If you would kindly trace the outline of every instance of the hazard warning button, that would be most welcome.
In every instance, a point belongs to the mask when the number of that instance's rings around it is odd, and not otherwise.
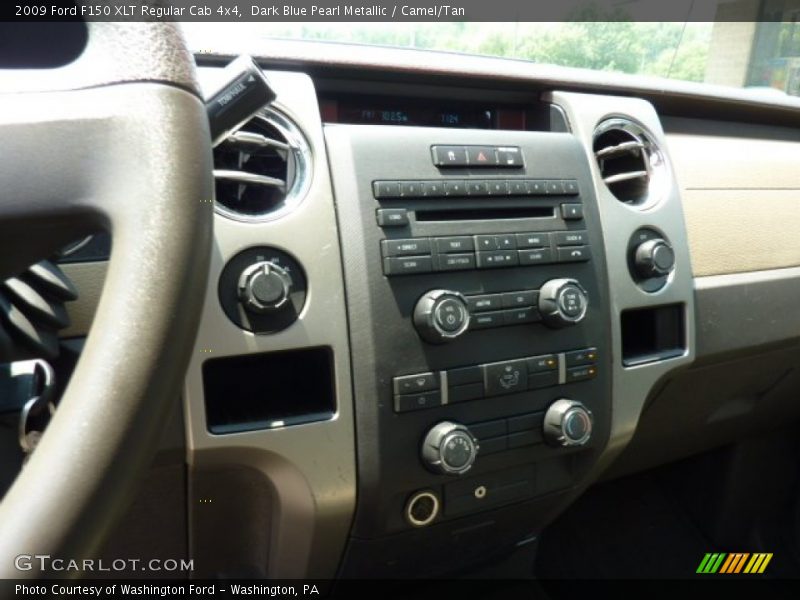
[[[468,162],[470,167],[475,166],[497,166],[497,153],[495,147],[487,146],[468,146],[467,148]]]

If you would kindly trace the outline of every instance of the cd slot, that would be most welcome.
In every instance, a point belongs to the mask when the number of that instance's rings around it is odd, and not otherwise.
[[[555,218],[555,208],[551,206],[531,206],[529,207],[494,207],[490,208],[484,207],[449,209],[419,209],[415,211],[416,222],[476,221],[493,220],[543,218]]]

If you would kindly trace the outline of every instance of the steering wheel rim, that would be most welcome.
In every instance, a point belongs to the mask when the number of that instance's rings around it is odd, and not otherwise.
[[[176,25],[163,23],[91,23],[85,52],[72,64],[56,70],[0,72],[0,264],[0,281],[18,272],[77,237],[101,226],[113,234],[113,247],[104,288],[84,350],[55,415],[34,454],[0,504],[0,577],[17,578],[47,575],[36,570],[20,571],[14,566],[17,555],[44,554],[78,560],[93,557],[113,523],[127,505],[139,477],[150,461],[171,403],[179,401],[180,390],[194,341],[205,289],[212,236],[213,198],[211,145],[205,109],[194,76],[194,62]]]

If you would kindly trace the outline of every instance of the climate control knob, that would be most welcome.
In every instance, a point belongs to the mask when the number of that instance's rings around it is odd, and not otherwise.
[[[458,292],[445,290],[433,290],[426,293],[418,300],[413,313],[413,322],[420,336],[425,340],[432,343],[444,343],[455,339],[467,331],[470,321],[470,315],[466,300],[463,295]]]
[[[465,426],[454,422],[445,421],[436,425],[429,430],[423,442],[421,453],[422,460],[429,469],[437,473],[452,475],[460,475],[468,471],[473,465],[478,453],[479,447],[477,441]]]
[[[248,267],[241,273],[238,283],[238,291],[240,300],[247,310],[257,313],[265,313],[278,310],[284,307],[289,300],[292,284],[292,280],[285,269],[269,261],[261,261]]]
[[[565,278],[550,280],[541,287],[539,294],[538,308],[544,323],[551,327],[558,328],[573,325],[583,320],[588,308],[588,294],[577,280]]]
[[[544,417],[543,432],[546,442],[552,445],[565,447],[585,445],[591,437],[593,421],[591,412],[580,402],[563,398],[556,401],[548,407]]]
[[[639,275],[644,278],[662,277],[668,275],[673,269],[675,262],[675,255],[673,249],[665,239],[657,238],[643,242],[635,249],[634,260],[636,270]]]

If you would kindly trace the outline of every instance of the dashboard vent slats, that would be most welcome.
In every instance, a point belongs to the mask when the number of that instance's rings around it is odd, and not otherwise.
[[[310,179],[310,154],[307,143],[295,124],[276,109],[268,107],[227,137],[214,149],[214,175],[216,183],[216,204],[218,212],[233,219],[247,221],[256,221],[276,218],[294,207],[306,192]]]
[[[622,202],[631,205],[641,206],[656,200],[659,185],[664,179],[664,161],[663,156],[652,135],[636,122],[623,118],[613,118],[605,120],[595,129],[593,148],[601,178],[613,196]]]
[[[34,265],[18,276],[0,283],[0,362],[8,362],[38,357],[48,359],[55,358],[59,353],[58,331],[67,327],[70,322],[63,302],[77,299],[77,292],[73,284],[56,265],[48,261],[43,261]]]

